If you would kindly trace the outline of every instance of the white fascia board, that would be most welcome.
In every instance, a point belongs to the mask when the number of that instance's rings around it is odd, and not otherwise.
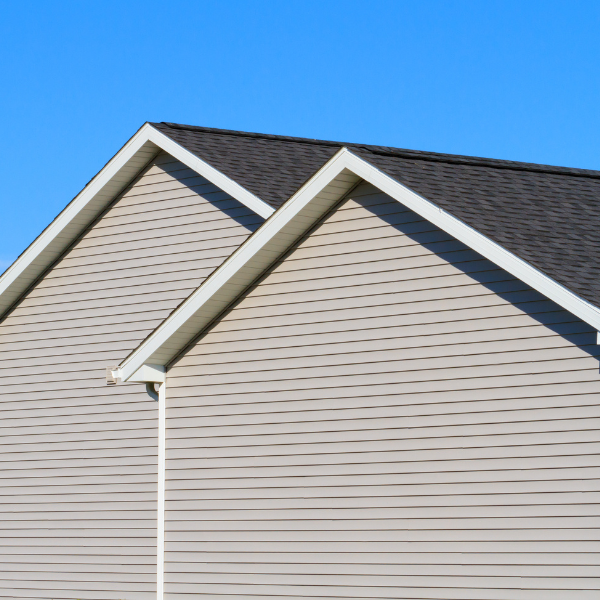
[[[85,229],[131,182],[160,150],[167,152],[262,217],[267,218],[274,212],[273,208],[160,132],[146,122],[140,129],[18,258],[0,278],[0,317]]]
[[[332,206],[338,202],[360,179],[365,180],[535,289],[600,331],[600,310],[556,282],[518,257],[365,161],[343,148],[325,165],[239,248],[171,315],[121,364],[120,373],[122,380],[127,381],[145,362],[166,365],[248,286],[255,280],[303,234]],[[342,175],[345,180],[337,182]]]
[[[277,211],[189,296],[187,300],[154,331],[119,367],[120,379],[127,382],[142,365],[149,363],[166,365],[241,293],[271,265],[323,215],[358,182],[360,178],[346,171],[347,149],[343,148],[333,157],[293,196]]]

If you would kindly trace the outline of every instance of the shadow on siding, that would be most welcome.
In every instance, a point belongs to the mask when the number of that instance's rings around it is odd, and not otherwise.
[[[526,314],[590,355],[600,361],[600,348],[596,343],[596,332],[592,327],[496,265],[432,224],[394,200],[381,204],[371,205],[367,197],[352,199],[400,232],[418,243],[455,267]],[[470,256],[465,260],[456,260],[456,251],[470,251]],[[449,241],[453,247],[450,251],[443,250],[449,246]]]
[[[253,232],[261,226],[264,221],[263,218],[238,201],[230,197],[226,199],[217,199],[222,196],[226,193],[219,191],[218,193],[202,193],[197,191],[197,187],[205,187],[203,186],[192,186],[188,185],[189,173],[186,177],[185,172],[181,173],[175,171],[168,174],[192,191],[199,193],[202,198],[221,211],[230,217],[249,231]]]

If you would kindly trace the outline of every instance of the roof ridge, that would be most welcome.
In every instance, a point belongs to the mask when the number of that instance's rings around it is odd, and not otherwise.
[[[506,170],[523,171],[579,177],[600,179],[600,170],[584,169],[515,161],[500,159],[441,153],[365,144],[324,140],[262,133],[248,132],[166,122],[159,123],[149,123],[154,126],[165,126],[175,129],[197,131],[216,134],[274,140],[334,147],[344,147],[360,149],[376,155],[412,159],[425,161],[488,167]]]

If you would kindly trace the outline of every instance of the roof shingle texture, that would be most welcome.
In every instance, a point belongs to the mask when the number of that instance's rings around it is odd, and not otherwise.
[[[385,173],[488,237],[594,305],[600,306],[600,172],[498,160],[431,153],[375,146],[248,133],[154,122],[152,125],[272,206],[279,207],[343,146]]]

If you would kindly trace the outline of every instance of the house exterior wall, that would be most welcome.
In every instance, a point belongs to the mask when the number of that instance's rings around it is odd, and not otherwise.
[[[0,438],[0,598],[108,600],[147,600],[156,598],[157,409],[140,383],[106,387],[105,367],[118,364],[256,228],[262,219],[163,152],[154,160],[130,188],[99,218],[0,324],[0,405],[2,412]]]
[[[600,434],[598,347],[590,327],[480,256],[365,183],[169,368],[167,379],[166,598],[294,598],[462,600],[587,600],[598,598]]]

